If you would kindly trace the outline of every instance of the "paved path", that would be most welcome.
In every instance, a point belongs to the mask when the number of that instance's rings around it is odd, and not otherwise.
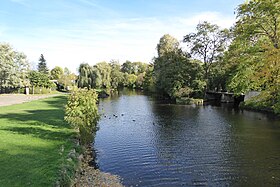
[[[26,102],[31,102],[29,101],[41,99],[49,97],[57,96],[57,94],[40,95],[32,95],[16,94],[0,94],[0,106],[7,106],[9,105],[18,104]]]

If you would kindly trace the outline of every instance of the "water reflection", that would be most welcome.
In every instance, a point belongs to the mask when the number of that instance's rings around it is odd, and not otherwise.
[[[258,113],[238,110],[236,108],[223,105],[219,106],[182,106],[163,103],[156,101],[151,97],[130,92],[100,101],[100,107],[104,114],[99,124],[100,128],[96,135],[95,146],[97,153],[97,161],[101,170],[119,175],[123,178],[124,184],[128,186],[191,186],[195,185],[208,186],[275,186],[280,184],[280,125],[279,120],[270,118],[269,116]]]

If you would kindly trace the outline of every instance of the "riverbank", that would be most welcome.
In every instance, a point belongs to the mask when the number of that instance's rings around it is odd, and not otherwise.
[[[79,171],[76,176],[74,187],[94,187],[94,186],[98,187],[102,186],[109,187],[123,187],[118,176],[103,172],[98,169],[97,170],[93,164],[94,163],[95,163],[94,159],[92,155],[93,151],[91,147],[87,148],[83,155],[80,159],[81,162]]]
[[[260,112],[274,114],[272,115],[280,116],[280,102],[275,99],[272,99],[272,96],[266,92],[262,92],[262,93],[249,99],[245,101],[240,104],[240,108],[243,109]]]
[[[82,151],[76,140],[77,132],[64,121],[64,107],[67,101],[67,95],[49,95],[31,96],[31,100],[40,99],[35,101],[26,100],[26,96],[22,95],[0,95],[1,99],[7,99],[16,98],[17,104],[15,105],[5,106],[0,107],[0,161],[1,165],[0,176],[0,186],[12,187],[17,186],[72,186],[76,181],[75,177],[80,173],[77,171],[85,171],[84,177],[92,176],[92,180],[86,186],[101,186],[98,184],[111,184],[105,182],[110,176],[85,165],[89,159],[79,159]],[[85,186],[81,181],[78,186]]]
[[[20,104],[0,107],[0,161],[1,165],[0,176],[0,186],[53,186],[58,179],[62,182],[61,170],[70,163],[69,154],[72,150],[76,149],[75,141],[75,132],[64,120],[64,106],[67,100],[66,95],[60,95],[58,96],[52,97]],[[70,164],[75,164],[74,159]]]

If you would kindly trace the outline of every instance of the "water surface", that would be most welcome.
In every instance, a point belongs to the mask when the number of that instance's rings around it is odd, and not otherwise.
[[[227,106],[185,106],[166,104],[156,100],[149,96],[133,92],[128,93],[102,100],[99,105],[100,112],[103,114],[99,123],[99,128],[97,132],[94,145],[97,155],[96,161],[100,170],[118,175],[123,179],[123,184],[127,186],[243,186],[280,186],[280,121],[264,114],[253,112],[236,110]]]

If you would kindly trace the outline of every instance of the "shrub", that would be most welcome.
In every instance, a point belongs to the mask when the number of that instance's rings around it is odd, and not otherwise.
[[[79,136],[80,142],[82,145],[86,145],[90,143],[91,142],[93,137],[92,136],[93,133],[96,129],[96,125],[99,119],[99,117],[97,105],[98,95],[95,90],[79,89],[77,90],[72,92],[68,99],[67,105],[66,108],[65,120],[76,129],[79,131]]]

